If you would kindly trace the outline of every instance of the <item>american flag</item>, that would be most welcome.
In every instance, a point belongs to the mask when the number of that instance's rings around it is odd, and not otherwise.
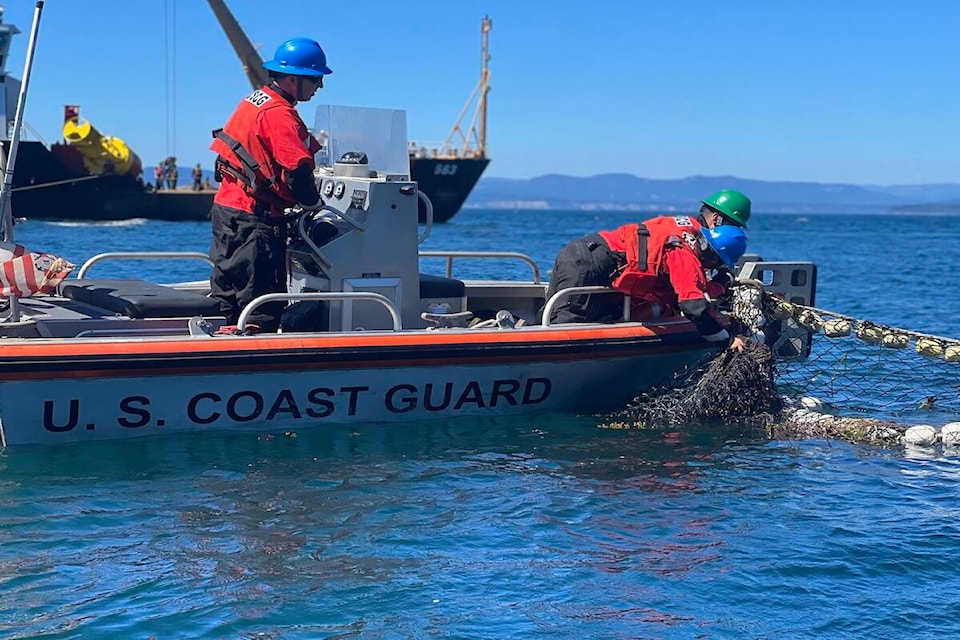
[[[74,265],[60,257],[49,254],[29,252],[21,245],[0,242],[0,297],[5,298],[12,296],[25,297],[41,294],[48,294],[54,291],[61,281],[69,275]]]

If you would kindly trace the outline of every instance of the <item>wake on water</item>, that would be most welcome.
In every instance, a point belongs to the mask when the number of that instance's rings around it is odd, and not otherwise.
[[[147,225],[150,221],[145,218],[131,218],[133,219],[102,221],[49,221],[45,220],[44,224],[56,227],[62,227],[67,228],[80,227],[84,228],[89,227],[137,227]]]

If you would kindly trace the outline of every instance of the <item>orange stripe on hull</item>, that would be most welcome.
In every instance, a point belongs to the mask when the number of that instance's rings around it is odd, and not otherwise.
[[[119,376],[156,376],[245,373],[255,369],[256,373],[285,372],[408,368],[415,367],[434,368],[438,367],[525,364],[552,362],[566,362],[591,359],[582,352],[569,354],[538,354],[534,352],[514,355],[454,358],[394,359],[387,358],[372,360],[351,360],[332,362],[321,360],[296,363],[256,363],[240,366],[200,364],[192,367],[166,367],[161,369],[132,366],[109,370],[88,368],[62,369],[54,371],[14,372],[7,376],[0,370],[0,381],[38,380],[94,378],[106,378]],[[676,354],[707,349],[702,343],[682,346],[651,346],[619,351],[603,351],[603,357],[611,359]]]
[[[562,329],[538,331],[459,332],[449,333],[441,331],[379,334],[365,333],[285,337],[281,335],[246,336],[205,338],[117,338],[109,340],[95,339],[88,341],[77,339],[39,339],[9,344],[0,344],[0,358],[11,359],[63,356],[129,355],[136,356],[181,353],[225,353],[267,351],[295,351],[317,349],[399,347],[504,344],[531,344],[565,342],[571,343],[604,341],[631,338],[657,338],[695,333],[692,323],[680,322],[665,325],[645,326],[634,325],[576,329]]]

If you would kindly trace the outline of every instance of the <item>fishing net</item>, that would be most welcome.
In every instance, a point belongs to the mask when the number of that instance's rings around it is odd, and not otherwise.
[[[763,426],[774,420],[774,415],[782,409],[783,403],[775,382],[775,369],[770,349],[765,345],[747,341],[743,352],[724,350],[711,360],[678,373],[669,381],[637,397],[625,407],[609,416],[612,421],[626,422],[638,427],[677,425],[735,423]]]
[[[777,383],[783,395],[816,397],[826,407],[838,413],[911,423],[960,419],[960,341],[878,324],[821,309],[792,305],[790,318],[807,330],[813,338],[807,358],[786,360],[777,363]],[[781,305],[781,301],[772,301],[771,305]]]
[[[758,285],[737,288],[731,304],[733,333],[750,337],[742,353],[726,349],[710,360],[676,375],[666,383],[640,396],[623,409],[608,416],[608,426],[643,427],[712,424],[736,425],[765,431],[767,435],[780,439],[817,437],[884,444],[899,442],[908,426],[921,423],[942,424],[960,419],[960,341],[878,324],[829,311],[786,302],[763,291]]]

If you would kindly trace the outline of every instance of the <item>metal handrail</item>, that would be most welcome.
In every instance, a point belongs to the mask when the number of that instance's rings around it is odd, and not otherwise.
[[[391,300],[381,294],[370,292],[311,292],[309,293],[275,293],[262,295],[256,298],[246,305],[240,315],[237,324],[237,331],[244,331],[250,316],[255,309],[268,302],[302,300],[366,300],[378,302],[385,307],[390,314],[393,322],[393,331],[402,331],[402,324],[400,316]]]
[[[213,267],[214,261],[207,254],[199,252],[109,252],[96,255],[84,262],[77,275],[77,279],[83,279],[90,268],[98,262],[110,259],[159,259],[163,258],[184,259],[198,259],[206,261]]]
[[[174,335],[178,335],[178,332],[173,330],[169,327],[159,327],[157,328],[119,329],[91,329],[82,331],[73,336],[77,338],[107,336],[111,337],[118,336],[150,336],[157,335],[161,336]]]
[[[525,254],[514,252],[459,251],[423,251],[419,252],[419,257],[438,258],[446,258],[446,277],[452,278],[453,266],[453,258],[496,258],[500,259],[509,258],[514,258],[526,261],[532,269],[535,283],[540,284],[541,280],[540,271],[538,266],[534,260]]]
[[[422,244],[429,236],[433,228],[434,216],[434,211],[432,203],[428,196],[422,191],[418,189],[416,193],[418,197],[418,199],[423,201],[425,206],[425,227],[423,233],[419,235],[417,241],[418,245]]]
[[[551,326],[550,318],[554,308],[562,300],[573,295],[588,293],[623,293],[610,287],[602,286],[582,286],[563,289],[554,294],[545,304],[542,316],[542,326]],[[631,297],[624,294],[622,321],[629,321],[631,309]]]

